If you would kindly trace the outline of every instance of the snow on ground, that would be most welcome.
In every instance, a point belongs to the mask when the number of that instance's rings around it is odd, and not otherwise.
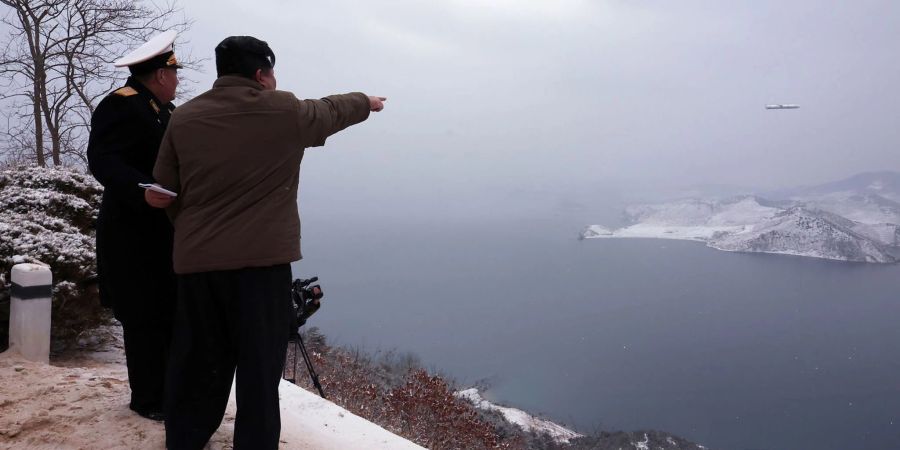
[[[649,438],[647,434],[644,434],[644,440],[633,443],[632,444],[635,448],[637,450],[650,450],[649,443]]]
[[[0,449],[163,449],[165,440],[163,424],[142,418],[127,408],[130,394],[124,362],[120,347],[112,350],[62,361],[57,365],[47,365],[27,361],[10,351],[0,354]],[[417,449],[422,448],[315,395],[283,380],[279,388],[282,420],[281,449]],[[207,447],[212,450],[231,448],[236,407],[233,391],[224,420]]]
[[[770,218],[779,213],[782,209],[762,205],[757,197],[748,196],[719,204],[715,213],[707,220],[707,225],[723,227],[732,226],[744,226],[751,225]]]
[[[281,436],[282,444],[280,448],[329,450],[358,449],[423,449],[423,448],[368,421],[324,399],[289,382],[282,380],[279,390],[281,402],[282,431]],[[234,391],[228,408],[234,411]]]
[[[778,208],[761,205],[756,197],[746,196],[721,202],[693,199],[681,200],[669,203],[652,205],[638,205],[627,208],[626,213],[634,224],[626,227],[611,231],[596,225],[588,226],[581,236],[585,238],[656,238],[707,241],[723,234],[741,233],[752,229],[753,225],[768,220],[779,212]]]
[[[851,231],[854,223],[842,217],[819,211],[809,211],[799,207],[795,207],[766,222],[758,225],[750,232],[725,235],[710,241],[707,245],[721,250],[732,251],[760,251],[768,253],[784,254],[838,260],[879,263],[891,263],[897,261],[879,243]]]
[[[648,224],[641,223],[615,230],[605,235],[584,236],[586,238],[653,238],[686,240],[703,241],[705,242],[722,233],[738,233],[746,230],[745,226],[686,226],[670,225]]]
[[[647,204],[630,206],[625,209],[626,216],[633,222],[638,222],[650,224],[666,224],[675,223],[683,225],[703,225],[714,212],[714,203],[697,199],[685,199],[662,204]]]
[[[591,238],[605,236],[612,236],[612,231],[606,228],[599,225],[589,225],[582,231],[581,236],[582,239],[587,238]]]
[[[682,226],[698,226],[727,227],[751,224],[772,216],[779,212],[778,208],[762,205],[756,196],[743,196],[722,201],[712,200],[686,199],[660,204],[629,206],[626,210],[626,215],[635,223],[661,225],[676,224]]]
[[[481,397],[477,388],[471,388],[454,393],[457,397],[467,399],[480,409],[496,411],[500,412],[507,421],[517,425],[526,431],[533,431],[547,434],[559,443],[567,443],[572,439],[582,436],[576,432],[550,421],[539,419],[521,410],[513,408],[494,405]]]
[[[895,246],[900,245],[900,226],[892,223],[873,224],[861,223],[857,223],[852,228],[853,231],[875,241],[884,243],[887,245]]]

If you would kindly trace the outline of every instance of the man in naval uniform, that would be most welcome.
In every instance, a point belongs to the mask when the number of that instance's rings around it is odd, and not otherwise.
[[[152,172],[160,143],[171,115],[178,79],[177,70],[181,68],[172,50],[176,31],[168,31],[155,37],[114,63],[118,67],[128,67],[131,74],[124,86],[112,92],[100,102],[93,114],[87,152],[90,172],[104,187],[96,231],[98,272],[101,304],[112,309],[115,317],[122,325],[131,396],[130,408],[143,417],[159,421],[163,420],[164,382],[176,296],[176,281],[172,264],[173,229],[164,211],[149,206],[145,198],[153,195],[138,185],[154,183]],[[160,201],[171,201],[170,197],[163,196]]]

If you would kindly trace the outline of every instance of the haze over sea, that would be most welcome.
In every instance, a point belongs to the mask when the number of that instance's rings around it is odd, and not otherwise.
[[[614,223],[622,202],[610,198],[593,202],[519,193],[490,207],[471,206],[482,214],[457,214],[428,218],[404,217],[360,203],[340,212],[324,211],[330,199],[311,184],[302,203],[305,259],[294,268],[297,275],[319,274],[326,293],[324,308],[310,321],[333,341],[370,350],[394,350],[417,353],[427,365],[466,383],[488,381],[487,399],[518,407],[576,427],[579,431],[659,429],[679,435],[715,449],[871,449],[900,448],[900,361],[895,343],[900,341],[898,285],[900,266],[835,262],[801,257],[721,252],[693,242],[644,239],[579,241],[575,238],[585,223]]]

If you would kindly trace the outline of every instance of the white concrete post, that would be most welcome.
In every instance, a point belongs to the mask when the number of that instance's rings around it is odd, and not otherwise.
[[[11,276],[12,285],[9,330],[9,348],[29,360],[38,362],[49,363],[51,312],[52,276],[50,269],[45,266],[37,264],[18,264],[12,267]]]

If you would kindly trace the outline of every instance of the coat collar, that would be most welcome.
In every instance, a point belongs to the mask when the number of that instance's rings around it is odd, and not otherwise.
[[[148,88],[142,83],[132,76],[129,76],[126,81],[125,85],[134,89],[143,96],[147,97],[152,100],[158,105],[163,105]]]
[[[264,90],[261,84],[254,80],[240,76],[230,75],[225,75],[218,78],[213,84],[213,88],[230,87],[248,87],[260,90]]]

